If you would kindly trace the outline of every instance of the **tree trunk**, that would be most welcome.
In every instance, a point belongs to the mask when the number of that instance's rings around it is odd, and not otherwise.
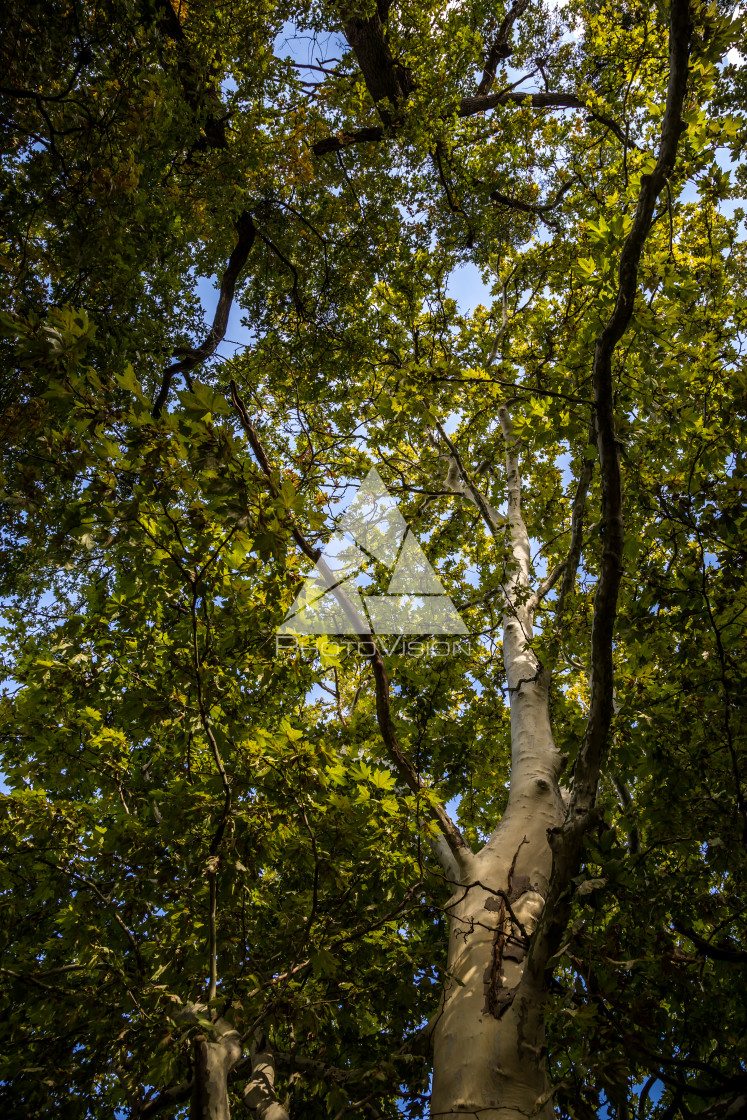
[[[194,1071],[193,1088],[189,1120],[230,1120],[230,1111],[228,1095],[228,1076],[243,1054],[238,1033],[234,1030],[222,1028],[223,1021],[219,1019],[215,1026],[215,1038],[211,1039],[201,1034],[194,1039],[193,1050]]]
[[[252,1064],[252,1078],[243,1090],[243,1101],[249,1108],[254,1110],[259,1120],[289,1120],[287,1111],[277,1100],[275,1092],[275,1065],[273,1055],[267,1051],[253,1053],[251,1060]]]
[[[549,676],[540,670],[526,640],[531,636],[531,619],[521,612],[505,621],[504,651],[511,701],[512,774],[508,809],[484,848],[470,859],[449,903],[450,931],[446,984],[440,1012],[433,1034],[434,1062],[431,1116],[467,1120],[524,1120],[528,1115],[547,1120],[553,1115],[545,1066],[544,992],[516,988],[523,972],[527,941],[543,908],[552,862],[546,831],[562,823],[564,809],[558,786],[559,757],[552,738],[548,712]]]

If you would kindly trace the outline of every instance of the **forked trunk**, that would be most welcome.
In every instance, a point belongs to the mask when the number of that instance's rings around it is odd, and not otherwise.
[[[239,1034],[224,1019],[218,1019],[213,1025],[210,1037],[200,1034],[193,1041],[193,1075],[190,1120],[230,1120],[230,1111],[228,1085],[230,1075],[242,1057],[242,1046]],[[265,1050],[254,1050],[251,1056],[251,1075],[240,1094],[243,1104],[260,1120],[289,1120],[287,1110],[277,1099],[275,1091],[275,1065],[272,1053]],[[195,1008],[190,1008],[186,1014],[194,1016]]]

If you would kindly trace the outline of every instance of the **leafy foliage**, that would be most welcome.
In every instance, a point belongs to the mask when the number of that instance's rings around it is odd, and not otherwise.
[[[424,1115],[429,1065],[416,1033],[436,1010],[444,977],[447,886],[431,851],[431,802],[456,803],[459,827],[473,846],[489,836],[507,802],[511,733],[501,656],[501,590],[513,570],[509,540],[487,534],[474,503],[446,487],[441,422],[503,525],[507,495],[498,409],[509,403],[522,454],[523,504],[538,581],[566,555],[577,479],[595,456],[590,377],[593,342],[616,300],[618,263],[643,178],[651,173],[667,81],[664,7],[583,0],[522,10],[494,86],[506,92],[523,73],[578,104],[505,101],[467,112],[504,6],[406,2],[387,10],[387,40],[407,96],[375,99],[342,29],[350,14],[329,4],[79,3],[11,1],[2,58],[2,175],[7,231],[2,260],[2,587],[4,623],[2,993],[0,1101],[7,1117],[142,1117],[187,1108],[191,1038],[218,1013],[248,1040],[264,1033],[277,1055],[280,1091],[293,1116]],[[745,368],[744,100],[747,69],[728,61],[744,27],[723,5],[692,4],[693,53],[680,155],[646,243],[632,325],[613,359],[625,499],[625,566],[615,639],[616,717],[599,797],[602,814],[574,883],[572,925],[555,969],[548,1021],[548,1052],[560,1116],[693,1116],[744,1090],[747,791],[745,743]],[[370,664],[348,651],[277,655],[273,637],[306,572],[297,534],[323,545],[335,510],[374,461],[470,628],[472,642],[449,659],[387,655],[393,723],[423,785],[408,789],[381,740]],[[559,618],[555,591],[546,596],[533,649],[553,674],[552,727],[571,775],[588,706],[590,625],[601,552],[599,480],[592,474],[581,566]],[[197,277],[221,277],[247,215],[256,234],[235,290],[249,341],[232,354],[216,321],[210,335],[194,288]],[[219,985],[204,1022],[185,1021],[181,1010],[205,998],[215,909]],[[485,302],[469,309],[450,294],[463,266],[482,276]],[[265,472],[231,401],[235,381],[272,468]],[[245,1061],[230,1081],[233,1105],[250,1073]]]

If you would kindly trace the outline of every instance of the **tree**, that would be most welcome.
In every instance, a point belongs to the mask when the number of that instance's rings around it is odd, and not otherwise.
[[[747,799],[741,696],[745,677],[745,251],[740,241],[745,72],[730,51],[744,39],[740,14],[716,3],[513,5],[187,5],[12,3],[3,48],[3,177],[6,223],[2,464],[6,691],[3,706],[2,1106],[9,1117],[186,1115],[221,1120],[243,1105],[266,1120],[356,1116],[711,1118],[747,1115],[744,972]],[[324,562],[335,514],[374,464],[470,630],[443,658],[427,645],[376,642],[353,592]],[[357,640],[274,640],[314,563]],[[465,309],[449,296],[448,281],[465,263],[481,271],[491,305]],[[194,280],[218,277],[212,326],[204,328]],[[240,305],[250,341],[228,357],[229,314]],[[369,592],[385,593],[392,566],[368,556]]]

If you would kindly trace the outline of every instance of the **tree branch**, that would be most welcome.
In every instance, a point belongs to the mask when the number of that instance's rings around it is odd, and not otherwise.
[[[521,480],[517,444],[513,434],[510,414],[506,405],[501,405],[498,410],[499,420],[506,448],[505,455],[508,496],[508,523],[513,555],[518,567],[518,577],[513,579],[511,590],[502,589],[508,607],[516,618],[515,589],[528,587],[531,556],[529,537],[521,510]],[[497,540],[501,525],[494,510],[470,480],[457,449],[444,430],[442,425],[437,423],[437,430],[449,449],[463,486],[471,495],[493,537]],[[486,364],[489,368],[498,357],[500,342],[508,327],[508,304],[507,291],[509,282],[516,271],[515,267],[502,285],[502,324],[497,333]],[[520,622],[524,630],[524,618]]]
[[[23,974],[7,968],[2,967],[0,970],[0,975],[7,976],[19,981],[23,984],[29,984],[41,990],[80,998],[81,992],[76,990],[48,984],[38,978],[32,974]]]
[[[131,1120],[150,1120],[164,1110],[186,1101],[192,1096],[193,1081],[189,1079],[180,1082],[164,1090],[141,1108],[133,1110],[131,1114]]]
[[[556,208],[573,185],[574,180],[570,179],[560,187],[553,197],[546,203],[530,203],[508,196],[497,190],[493,190],[489,195],[490,199],[499,203],[509,208],[541,217]]]
[[[517,585],[528,586],[531,557],[529,537],[521,510],[521,480],[518,451],[518,441],[514,436],[510,414],[506,404],[497,409],[506,449],[505,453],[508,496],[508,519],[512,543],[512,551],[518,566],[519,576],[516,581]]]
[[[499,421],[505,444],[505,458],[508,495],[508,520],[513,554],[518,566],[519,577],[513,581],[515,587],[528,587],[531,556],[529,537],[521,510],[521,479],[517,443],[513,435],[511,418],[507,405],[499,406],[498,413]],[[496,335],[487,364],[489,368],[496,360],[500,350],[500,342],[508,327],[508,285],[516,270],[516,265],[502,285],[502,323]]]
[[[449,119],[455,111],[457,117],[466,118],[492,109],[500,105],[515,104],[524,107],[554,109],[587,109],[586,102],[574,94],[559,92],[523,92],[510,89],[491,94],[479,94],[462,98],[451,112],[444,112],[442,119]],[[333,136],[324,138],[313,144],[312,151],[317,155],[340,151],[351,146],[368,142],[381,142],[397,129],[398,123],[392,120],[386,127],[372,126],[355,130],[345,130]],[[624,132],[616,122],[599,114],[589,112],[592,118],[602,123],[624,141]]]
[[[545,969],[561,942],[570,909],[568,885],[576,869],[585,831],[594,817],[594,807],[602,760],[606,751],[613,712],[613,635],[622,570],[623,530],[621,482],[618,445],[615,430],[612,356],[632,317],[637,292],[639,260],[651,225],[656,201],[674,167],[679,137],[683,129],[682,114],[687,83],[690,29],[688,0],[671,0],[669,45],[670,71],[658,159],[653,174],[643,177],[633,224],[622,247],[618,273],[618,291],[615,306],[595,344],[593,364],[596,440],[601,473],[603,552],[594,604],[591,644],[590,709],[575,768],[573,785],[565,822],[547,835],[554,855],[547,900],[532,940],[522,983],[543,991]]]
[[[498,540],[502,523],[498,518],[496,512],[483,496],[469,476],[456,446],[446,433],[442,425],[438,421],[435,426],[441,438],[448,448],[462,486],[462,492],[466,491],[479,511],[487,527],[494,539]],[[446,489],[459,492],[458,487],[446,485]]]
[[[367,88],[376,105],[382,121],[387,125],[393,122],[392,113],[412,89],[412,78],[408,69],[394,60],[384,31],[389,7],[382,0],[378,0],[374,15],[364,18],[352,13],[343,13],[342,17],[345,36],[356,57]],[[380,103],[389,101],[389,106]]]
[[[571,522],[571,540],[556,610],[556,626],[560,625],[568,598],[573,588],[583,543],[583,520],[586,504],[586,499],[593,472],[594,464],[592,460],[585,460],[579,479],[572,509]],[[590,428],[590,445],[594,436],[593,419]]]
[[[380,126],[371,126],[356,130],[344,130],[330,137],[326,137],[314,143],[311,150],[316,155],[339,152],[351,146],[368,142],[379,142],[383,140],[386,134],[384,129]]]
[[[478,95],[488,94],[495,78],[498,62],[509,57],[512,53],[509,41],[515,21],[522,15],[529,5],[530,0],[516,0],[504,17],[487,57],[486,64],[477,91]]]
[[[593,460],[584,460],[573,501],[571,517],[571,539],[567,554],[553,569],[537,588],[528,603],[528,607],[533,613],[561,576],[564,576],[556,611],[556,620],[559,621],[564,609],[566,600],[573,586],[583,543],[583,521],[588,491],[593,472]]]
[[[253,1053],[251,1057],[251,1065],[252,1069],[251,1078],[242,1091],[241,1097],[244,1104],[251,1110],[257,1110],[263,1120],[289,1120],[288,1113],[278,1102],[275,1091],[275,1061],[272,1053],[266,1050],[261,1052]]]
[[[425,789],[416,770],[402,750],[397,737],[391,714],[388,674],[380,651],[371,630],[322,558],[322,549],[314,548],[294,524],[292,531],[293,539],[304,554],[313,561],[351,623],[357,636],[369,645],[372,652],[365,654],[371,665],[375,684],[376,713],[380,734],[389,756],[401,778],[411,791],[417,794]],[[449,856],[436,844],[436,851],[448,874],[454,875],[454,860],[459,868],[471,854],[471,849],[441,802],[431,806],[430,814],[439,826],[448,846]],[[270,485],[271,493],[276,494],[270,462],[233,379],[230,384],[231,400],[257,460]]]
[[[214,81],[206,80],[199,70],[192,53],[179,16],[183,6],[179,1],[175,10],[170,0],[156,0],[156,7],[160,12],[159,29],[176,44],[177,69],[185,100],[197,116],[207,101],[216,112],[207,114],[201,122],[205,137],[197,146],[223,149],[227,147],[226,122],[228,115],[216,89]],[[185,2],[183,11],[186,16],[187,6]]]
[[[638,288],[638,269],[643,248],[651,226],[655,203],[673,169],[682,125],[682,115],[688,72],[690,25],[688,0],[672,0],[670,20],[670,73],[658,160],[653,174],[642,177],[639,198],[632,226],[622,248],[619,266],[617,299],[610,319],[596,341],[592,374],[597,444],[600,467],[604,548],[594,606],[591,646],[590,712],[579,755],[570,812],[587,812],[593,804],[601,761],[613,712],[613,664],[612,643],[618,592],[622,573],[623,531],[622,496],[618,442],[615,428],[612,356],[632,317]]]
[[[717,946],[697,934],[690,927],[674,922],[674,928],[681,934],[689,939],[701,954],[710,958],[728,963],[742,965],[747,964],[747,952],[738,949],[732,945],[722,942]]]
[[[67,868],[36,854],[33,857],[64,875],[71,875],[90,889],[104,906],[109,908],[114,919],[125,935],[135,955],[139,972],[143,972],[143,963],[138,942],[133,932],[126,924],[119,913],[113,898],[105,896],[97,884],[85,874],[77,869],[73,859]]]
[[[216,874],[214,870],[209,873],[209,970],[208,993],[207,1001],[208,1005],[216,998],[218,973],[217,968],[217,891]]]
[[[724,1098],[713,1105],[698,1113],[698,1120],[743,1120],[747,1113],[747,1092],[740,1093]],[[677,1104],[679,1105],[682,1095],[680,1090]],[[672,1111],[672,1116],[676,1115],[676,1108]]]
[[[511,104],[535,108],[562,109],[586,109],[586,103],[575,94],[559,92],[526,92],[514,90],[504,90],[491,94],[468,96],[461,99],[457,109],[457,116],[461,118],[469,117],[494,108],[500,105]]]
[[[152,413],[155,419],[159,417],[167,399],[173,378],[180,374],[188,372],[212,356],[225,336],[237,280],[245,264],[256,237],[256,231],[250,214],[245,210],[236,221],[235,225],[238,235],[238,241],[229,258],[227,267],[222,277],[219,298],[212,327],[201,346],[188,352],[179,362],[173,364],[165,371],[162,384],[154,402]]]
[[[76,64],[73,74],[62,91],[56,94],[45,94],[35,91],[17,87],[0,86],[0,94],[15,99],[26,99],[33,100],[38,103],[45,102],[64,102],[72,91],[83,69],[93,58],[91,48],[85,47],[78,53],[75,60]]]
[[[297,270],[293,264],[270,238],[258,231],[257,234],[262,242],[269,248],[288,269],[292,273],[293,277],[292,296],[295,308],[301,315],[304,309],[302,300],[299,293],[299,279]]]

